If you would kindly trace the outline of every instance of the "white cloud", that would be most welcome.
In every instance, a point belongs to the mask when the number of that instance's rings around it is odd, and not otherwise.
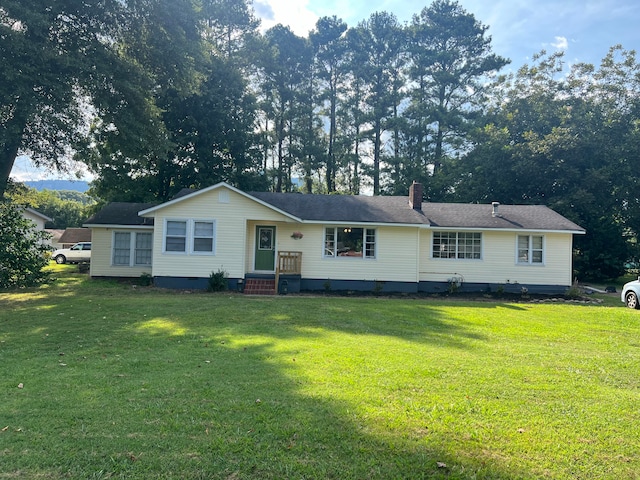
[[[555,37],[555,42],[550,43],[552,44],[550,45],[559,50],[567,50],[569,45],[566,37],[558,36]]]
[[[278,24],[288,25],[293,32],[300,36],[306,36],[315,26],[318,16],[312,12],[309,8],[308,0],[254,0],[254,7],[256,14],[262,21],[262,29],[266,30]]]

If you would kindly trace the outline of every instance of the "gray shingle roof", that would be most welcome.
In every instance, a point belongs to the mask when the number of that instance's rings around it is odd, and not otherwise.
[[[74,244],[80,242],[91,242],[91,230],[87,228],[67,228],[64,232],[59,239],[59,243],[69,244]]]
[[[447,227],[493,229],[515,229],[538,230],[567,231],[585,231],[581,227],[549,208],[541,205],[499,205],[498,214],[495,218],[492,214],[493,209],[492,205],[474,204],[439,203],[423,203],[423,210],[432,227]]]
[[[310,221],[334,221],[379,223],[418,224],[428,224],[428,220],[424,214],[409,207],[408,197],[398,197],[335,195],[324,195],[287,193],[252,192],[248,194],[303,220]]]
[[[409,205],[408,197],[375,196],[315,195],[288,193],[252,192],[248,194],[305,221],[350,222],[427,225],[435,227],[497,229],[547,230],[562,231],[585,231],[580,227],[546,206],[532,205],[500,205],[498,211],[499,216],[492,216],[493,205],[442,203],[422,203],[422,211],[413,210]]]
[[[145,218],[138,216],[138,212],[157,205],[157,203],[135,203],[113,202],[108,204],[95,214],[84,222],[85,225],[114,225],[137,226],[135,225],[153,226],[154,222],[153,218]]]
[[[249,195],[277,209],[304,221],[315,222],[330,222],[421,225],[443,228],[534,230],[584,232],[582,228],[544,205],[499,205],[498,216],[492,216],[493,205],[442,203],[422,203],[422,211],[412,209],[409,205],[408,196],[372,196],[324,195],[290,193],[248,192]],[[110,203],[95,215],[86,221],[84,225],[153,225],[153,218],[141,218],[137,213],[157,205],[152,203]],[[186,196],[196,191],[184,192]]]

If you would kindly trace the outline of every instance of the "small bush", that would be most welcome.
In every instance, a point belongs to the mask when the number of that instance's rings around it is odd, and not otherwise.
[[[138,285],[141,286],[148,286],[152,285],[153,280],[152,276],[148,273],[147,274],[146,272],[141,274],[138,280]]]
[[[227,280],[228,274],[226,271],[220,269],[216,272],[212,272],[209,277],[207,290],[211,292],[215,292],[224,291],[228,289],[228,284]]]

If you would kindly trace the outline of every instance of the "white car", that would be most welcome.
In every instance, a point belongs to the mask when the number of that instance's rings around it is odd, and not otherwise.
[[[627,307],[634,309],[640,309],[640,275],[638,279],[627,283],[623,286],[621,294],[621,301],[626,304]]]
[[[67,249],[58,249],[52,253],[52,257],[58,264],[73,263],[80,263],[89,262],[91,259],[91,242],[80,242]]]

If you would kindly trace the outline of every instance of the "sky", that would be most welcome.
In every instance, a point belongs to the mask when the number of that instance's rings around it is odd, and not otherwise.
[[[494,53],[510,59],[512,63],[503,72],[514,71],[531,60],[532,55],[544,49],[548,52],[563,50],[568,65],[580,62],[592,63],[597,66],[613,45],[620,44],[628,50],[640,49],[640,2],[636,0],[535,0],[458,0],[459,4],[479,21],[489,27],[488,33],[492,38],[492,46]],[[401,23],[409,22],[413,16],[429,5],[431,1],[403,0],[254,0],[254,9],[265,30],[279,23],[290,26],[297,35],[305,36],[313,29],[317,19],[323,16],[337,16],[352,28],[375,12],[384,11],[395,14]],[[24,181],[46,178],[69,178],[69,175],[53,174],[36,168],[26,157],[17,160],[12,173],[13,178]]]

